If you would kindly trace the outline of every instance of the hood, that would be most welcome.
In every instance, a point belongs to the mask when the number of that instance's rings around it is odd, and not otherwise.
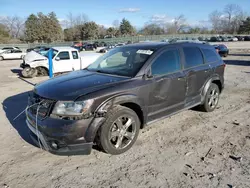
[[[48,59],[44,56],[34,51],[30,51],[32,52],[29,52],[25,55],[24,60],[26,62],[31,62],[35,60],[46,60]]]
[[[98,90],[106,88],[110,86],[118,83],[129,78],[112,75],[100,74],[101,73],[92,72],[85,70],[81,70],[79,71],[75,71],[65,75],[56,77],[41,83],[36,86],[34,90],[37,94],[45,98],[50,99],[66,101],[70,101],[74,100],[80,96],[85,95]]]

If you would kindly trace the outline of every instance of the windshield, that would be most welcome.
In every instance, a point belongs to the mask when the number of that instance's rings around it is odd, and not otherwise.
[[[48,58],[49,57],[49,53],[51,49],[52,51],[52,60],[58,52],[58,51],[52,48],[44,55],[44,56]]]
[[[138,72],[144,64],[153,53],[153,52],[155,52],[150,49],[143,49],[136,47],[119,47],[109,51],[109,52],[99,58],[92,64],[87,68],[89,71],[93,71],[110,74],[129,77],[134,77]]]

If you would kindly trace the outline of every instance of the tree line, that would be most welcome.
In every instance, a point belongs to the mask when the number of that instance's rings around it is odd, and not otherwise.
[[[114,20],[112,27],[105,27],[89,20],[88,16],[84,14],[74,16],[71,12],[67,15],[67,19],[63,21],[59,21],[54,11],[46,15],[42,13],[32,14],[26,19],[16,16],[11,16],[0,18],[0,43],[15,42],[27,42],[31,43],[36,42],[43,42],[48,43],[56,41],[72,41],[89,40],[127,36],[146,35],[177,34],[237,34],[235,33],[244,34],[250,34],[250,17],[243,11],[241,7],[235,4],[228,4],[221,10],[216,10],[209,14],[209,20],[206,21],[206,24],[200,24],[196,26],[188,23],[184,15],[179,15],[170,21],[156,22],[147,22],[142,28],[138,30],[125,18],[120,21],[118,20]]]

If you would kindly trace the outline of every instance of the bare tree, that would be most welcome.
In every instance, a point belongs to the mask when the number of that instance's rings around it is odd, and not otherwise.
[[[83,14],[80,14],[76,16],[75,15],[74,21],[75,19],[75,25],[82,25],[89,21],[88,16],[86,14],[82,13]]]
[[[228,19],[228,23],[230,26],[233,17],[242,13],[242,10],[240,6],[236,4],[230,4],[226,5],[224,9],[224,13],[226,14],[226,18]]]
[[[10,36],[16,38],[20,37],[20,33],[21,35],[24,28],[24,22],[25,22],[23,18],[16,16],[8,16],[6,17],[5,17],[0,20],[1,24],[5,25],[5,27],[6,27],[8,31]]]
[[[235,4],[229,4],[224,7],[225,20],[226,24],[225,22],[226,27],[225,30],[229,33],[236,33],[239,28],[240,24],[241,24],[243,19],[245,18],[244,13],[242,9],[239,5]]]
[[[179,15],[181,16],[176,17],[173,22],[176,29],[176,33],[178,33],[187,26],[186,21],[186,19],[184,15]]]
[[[223,12],[215,11],[214,11],[209,15],[209,19],[212,24],[214,31],[218,33],[230,33],[232,34],[237,32],[242,22],[246,17],[246,13],[244,13],[240,6],[239,6],[235,4],[230,4],[226,5]]]
[[[15,36],[16,38],[20,37],[23,33],[24,28],[24,24],[25,22],[23,18],[17,17],[15,23]]]
[[[75,16],[70,12],[67,16],[66,25],[65,23],[67,30],[67,38],[69,38],[73,40],[77,40],[79,38],[80,32],[79,28],[83,25],[89,20],[87,15],[83,13],[81,14],[79,14]]]
[[[169,34],[174,34],[178,33],[184,29],[184,28],[188,26],[187,21],[186,23],[186,19],[184,15],[181,15],[177,16],[177,17],[173,19],[171,23],[167,23],[165,27],[165,31],[166,29]]]
[[[120,24],[119,20],[114,20],[112,24],[114,28],[117,28],[115,29],[119,28]]]
[[[209,19],[212,24],[213,29],[218,33],[220,33],[222,30],[222,13],[216,10],[217,11],[213,11],[209,16]]]
[[[89,21],[87,20],[89,20],[87,15],[83,13],[81,14],[79,14],[75,16],[70,12],[67,16],[67,28],[72,28],[78,25],[82,25],[87,22]]]

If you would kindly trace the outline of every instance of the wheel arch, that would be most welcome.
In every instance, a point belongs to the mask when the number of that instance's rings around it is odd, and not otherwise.
[[[219,75],[216,75],[212,77],[213,78],[207,79],[209,80],[205,83],[201,94],[202,98],[202,104],[205,98],[205,96],[211,84],[212,83],[216,84],[219,88],[221,94],[223,88],[221,79],[220,79]]]
[[[42,68],[45,69],[49,74],[49,69],[47,67],[43,66],[37,66],[36,69],[39,70],[37,69]]]
[[[135,112],[141,122],[140,128],[143,128],[146,121],[145,116],[146,113],[141,102],[136,95],[130,94],[123,94],[125,95],[120,95],[112,97],[106,100],[98,106],[95,112],[95,114],[99,114],[97,118],[94,118],[93,122],[88,128],[85,135],[87,140],[92,142],[95,138],[98,130],[104,122],[105,121],[105,117],[101,115],[103,114],[107,114],[109,110],[115,106],[120,105],[129,108]],[[99,120],[97,124],[96,122],[99,117],[100,121]]]

